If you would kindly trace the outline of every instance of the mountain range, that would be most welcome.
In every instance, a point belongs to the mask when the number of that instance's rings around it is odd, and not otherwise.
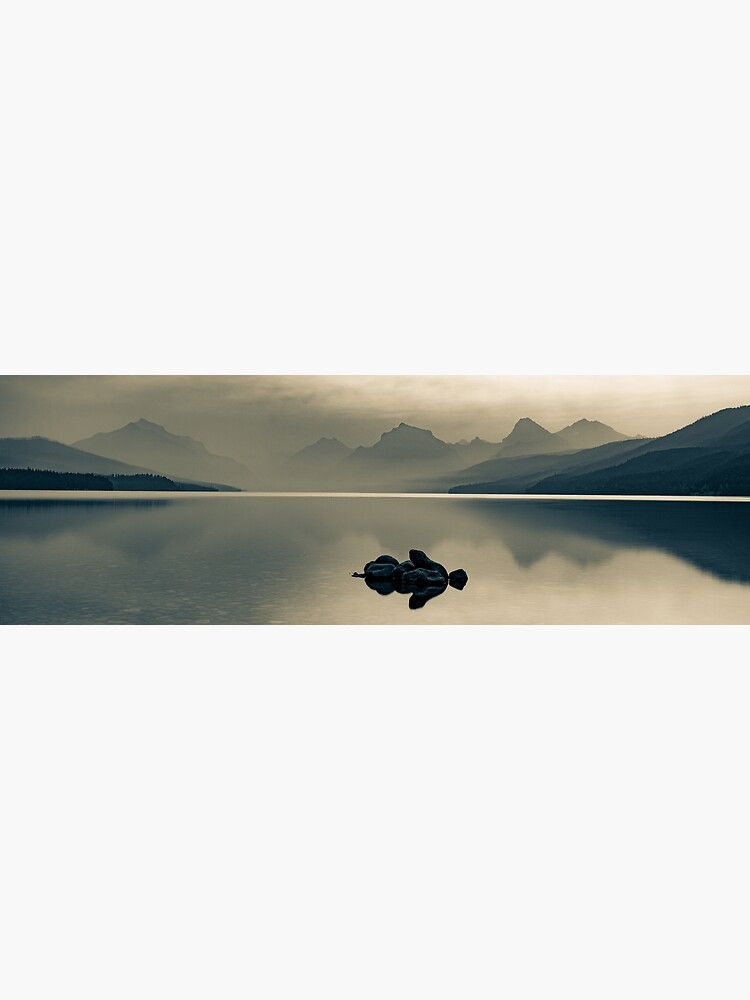
[[[569,452],[597,446],[615,441],[628,440],[627,436],[600,422],[582,419],[554,433],[548,430],[529,418],[522,418],[517,422],[509,435],[503,439],[497,453],[497,457],[508,458],[521,455],[548,454],[559,452]]]
[[[750,405],[717,411],[673,432],[656,438],[630,437],[598,421],[582,419],[554,433],[527,416],[519,420],[508,435],[496,443],[476,438],[452,443],[439,439],[432,431],[402,422],[384,433],[373,445],[350,447],[336,438],[324,437],[277,464],[262,480],[253,469],[233,458],[212,453],[200,441],[168,431],[160,425],[141,418],[114,431],[98,433],[69,445],[41,437],[0,439],[0,469],[28,469],[119,476],[142,474],[167,476],[177,482],[227,489],[278,490],[340,492],[409,492],[668,495],[750,495]]]
[[[455,485],[448,491],[459,493],[520,493],[598,495],[614,494],[637,495],[750,495],[750,405],[717,411],[669,434],[654,439],[622,441],[578,452],[566,457],[544,456],[535,463],[527,459],[514,464],[502,459],[466,471],[476,475],[491,473],[493,477],[473,478],[465,485]]]
[[[25,438],[0,438],[0,468],[28,468],[47,471],[89,473],[106,475],[113,474],[133,474],[153,471],[145,468],[89,453],[77,448],[40,436]]]
[[[627,436],[600,422],[582,419],[558,432],[551,432],[529,418],[521,418],[505,438],[498,442],[490,442],[477,437],[470,441],[446,442],[435,436],[431,430],[402,423],[383,434],[373,445],[349,448],[336,439],[322,438],[294,455],[285,465],[277,470],[277,481],[286,488],[303,489],[440,492],[471,477],[474,470],[491,461],[543,454],[567,454],[604,443],[630,440]]]
[[[258,485],[256,478],[248,467],[234,459],[212,453],[200,442],[189,437],[173,434],[157,423],[142,418],[110,432],[102,432],[75,442],[72,446],[83,451],[123,462],[145,466],[173,478],[178,477],[199,481],[229,483],[249,490]]]
[[[28,438],[0,438],[0,469],[30,469],[58,473],[84,473],[105,476],[161,475],[162,471],[140,464],[132,464],[82,450],[45,437],[36,436]],[[238,488],[230,485],[174,475],[170,477],[175,483],[192,484],[201,487],[212,487],[222,490],[232,490]]]
[[[383,433],[378,441],[370,446],[348,447],[336,438],[323,437],[278,464],[270,475],[271,487],[295,490],[363,490],[404,489],[410,482],[438,476],[448,470],[465,467],[496,453],[500,445],[475,437],[472,441],[463,440],[450,444],[436,437],[432,431],[401,422],[397,427]]]

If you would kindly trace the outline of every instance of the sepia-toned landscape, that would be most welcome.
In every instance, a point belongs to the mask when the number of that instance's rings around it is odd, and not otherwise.
[[[750,402],[750,377],[489,378],[337,376],[5,376],[0,382],[0,541],[5,571],[0,589],[0,620],[6,624],[716,624],[750,622]]]

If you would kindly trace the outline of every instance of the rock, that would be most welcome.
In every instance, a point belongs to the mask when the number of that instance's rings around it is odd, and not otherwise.
[[[438,571],[433,569],[419,568],[403,573],[400,580],[401,586],[413,592],[438,587],[444,590],[447,585],[447,573],[445,577]]]
[[[393,576],[394,568],[393,564],[388,563],[370,562],[365,567],[365,575],[366,579],[389,579]]]
[[[409,608],[414,610],[424,607],[426,603],[444,592],[448,585],[462,591],[468,581],[466,570],[456,569],[449,574],[445,567],[430,558],[422,550],[409,550],[409,559],[399,562],[395,557],[385,554],[365,564],[364,573],[351,573],[353,577],[364,578],[367,587],[384,596],[397,592],[409,596]]]
[[[364,568],[364,572],[367,573],[370,566],[377,564],[391,565],[393,568],[399,564],[399,560],[390,555],[380,555],[375,559],[365,564]]]
[[[414,565],[410,560],[406,560],[398,564],[393,571],[393,576],[394,582],[400,581],[404,574],[415,569]]]
[[[413,549],[409,551],[409,558],[417,568],[426,570],[439,572],[444,580],[448,581],[448,572],[445,567],[431,559],[422,551]]]

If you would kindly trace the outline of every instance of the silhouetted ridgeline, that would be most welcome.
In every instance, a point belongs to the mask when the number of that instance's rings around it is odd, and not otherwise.
[[[0,469],[0,489],[12,490],[17,489],[82,490],[99,490],[110,491],[114,489],[110,479],[100,475],[85,473],[67,473],[28,469]]]
[[[182,475],[164,468],[131,465],[117,460],[92,454],[47,438],[37,436],[29,438],[0,438],[0,469],[33,470],[50,472],[95,474],[109,479],[114,476],[122,477],[116,489],[127,488],[127,477],[138,476],[161,476],[175,484],[183,484],[189,491],[202,490],[205,486],[222,492],[235,491],[239,488],[221,482]],[[144,478],[141,486],[130,486],[131,489],[152,489]]]
[[[553,433],[530,418],[521,418],[507,436],[497,443],[477,438],[450,443],[437,438],[430,430],[401,422],[372,445],[351,448],[335,438],[322,438],[288,458],[269,461],[262,484],[254,472],[236,460],[210,453],[200,441],[174,434],[143,418],[113,432],[101,433],[70,446],[45,438],[0,438],[0,468],[101,476],[117,490],[233,491],[227,480],[256,491],[372,492],[621,495],[750,496],[750,404],[718,411],[659,438],[629,437],[599,421],[584,419]],[[82,478],[71,486],[49,479],[36,485],[14,486],[29,489],[110,489]]]
[[[173,434],[157,423],[142,418],[112,432],[101,432],[75,443],[73,447],[79,450],[158,472],[178,481],[205,482],[220,486],[225,483],[236,483],[244,489],[257,488],[258,482],[254,472],[237,460],[210,452],[203,443],[186,436]]]
[[[509,459],[496,459],[466,471],[478,476],[469,483],[453,486],[449,493],[509,493],[601,495],[750,496],[750,405],[717,411],[663,437],[642,441],[621,441],[563,456],[550,455]]]
[[[733,454],[728,451],[715,452],[707,448],[679,448],[644,454],[619,465],[580,476],[557,475],[544,480],[529,489],[529,493],[699,496],[750,496],[750,454]]]
[[[87,490],[110,491],[136,491],[219,492],[215,488],[193,483],[177,483],[163,476],[146,474],[104,476],[86,473],[70,473],[31,469],[0,469],[0,489],[7,490]]]
[[[606,444],[628,442],[627,436],[600,422],[583,419],[555,434],[528,418],[522,418],[502,441],[495,443],[478,438],[450,443],[437,438],[430,429],[416,427],[402,422],[391,430],[384,432],[375,444],[351,449],[336,439],[323,438],[303,449],[275,471],[275,488],[298,490],[443,492],[450,486],[470,481],[475,475],[487,480],[495,474],[484,467],[493,460],[510,464],[520,456],[553,455],[559,462],[560,456]],[[642,444],[640,438],[634,446]]]
[[[190,482],[176,482],[166,477],[159,475],[138,474],[132,475],[121,475],[117,474],[110,477],[114,490],[121,491],[135,491],[148,490],[190,492],[220,492],[216,487]]]

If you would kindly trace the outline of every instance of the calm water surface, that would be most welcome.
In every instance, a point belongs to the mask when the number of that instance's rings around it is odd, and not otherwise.
[[[461,496],[323,496],[319,495],[0,493],[0,624],[483,624],[750,623],[750,503],[636,500],[520,499]],[[464,568],[470,579],[463,592],[449,588],[417,611],[409,608],[408,595],[378,593],[349,575],[383,552],[405,559],[410,548],[422,549],[449,569]]]

